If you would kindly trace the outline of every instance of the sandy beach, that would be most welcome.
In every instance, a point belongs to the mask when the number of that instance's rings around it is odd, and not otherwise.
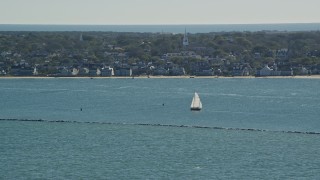
[[[153,79],[184,79],[188,78],[193,79],[191,78],[200,79],[214,79],[218,78],[225,79],[249,79],[253,78],[260,79],[283,79],[281,78],[290,79],[320,79],[320,75],[311,75],[309,76],[263,76],[259,77],[253,76],[235,76],[231,77],[223,76],[137,76],[133,77],[123,76],[124,77],[118,76],[113,76],[109,77],[109,76],[104,77],[98,76],[91,77],[85,76],[63,76],[59,77],[45,76],[0,76],[0,79],[45,79],[60,78],[71,79],[75,78],[75,79],[79,78],[88,79],[136,79],[142,79],[146,78]]]

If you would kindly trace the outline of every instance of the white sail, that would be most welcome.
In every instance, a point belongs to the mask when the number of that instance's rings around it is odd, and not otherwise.
[[[194,96],[192,100],[191,106],[191,110],[201,110],[202,108],[202,104],[199,96],[197,92],[196,93],[195,91]]]

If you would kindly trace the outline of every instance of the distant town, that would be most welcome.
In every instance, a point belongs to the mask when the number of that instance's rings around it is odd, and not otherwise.
[[[185,28],[180,34],[166,33],[88,32],[0,32],[0,76],[35,76],[68,77],[125,76],[129,77],[136,76],[263,76],[288,76],[320,74],[320,31],[302,32],[285,32],[271,31],[249,32],[222,32],[189,34]]]

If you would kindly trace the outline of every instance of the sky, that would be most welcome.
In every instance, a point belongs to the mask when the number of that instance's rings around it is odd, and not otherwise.
[[[0,17],[0,24],[82,24],[95,25],[144,24],[253,24],[276,23],[320,23],[320,0],[1,0]]]

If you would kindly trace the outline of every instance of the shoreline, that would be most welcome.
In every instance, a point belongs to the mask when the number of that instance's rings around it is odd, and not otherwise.
[[[49,76],[0,76],[0,79],[54,79],[58,78],[63,79],[320,79],[320,75],[311,75],[309,76],[304,75],[300,76],[258,76],[260,77],[252,76],[235,76],[231,77],[223,76],[136,76],[132,77],[126,76],[120,77],[122,76],[103,76],[105,77],[97,76],[91,76],[93,77],[85,76],[55,76],[57,77]]]

